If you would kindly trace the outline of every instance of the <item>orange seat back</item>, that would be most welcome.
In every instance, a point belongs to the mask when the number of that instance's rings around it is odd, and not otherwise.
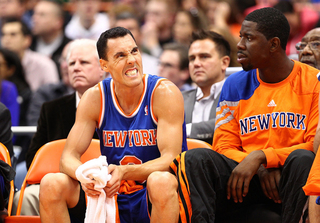
[[[208,143],[204,141],[196,139],[188,138],[187,139],[187,144],[188,150],[194,149],[197,148],[205,148],[212,149],[212,146]]]

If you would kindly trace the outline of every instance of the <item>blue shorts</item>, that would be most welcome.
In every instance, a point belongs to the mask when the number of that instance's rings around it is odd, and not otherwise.
[[[150,223],[151,204],[148,198],[147,189],[143,187],[143,189],[135,192],[131,194],[119,194],[117,197],[117,201],[119,214],[121,223],[130,223],[134,222],[145,223]],[[73,208],[69,209],[70,218],[72,223],[83,223],[85,218],[86,204],[85,194],[81,187],[80,191],[79,200],[77,205]]]

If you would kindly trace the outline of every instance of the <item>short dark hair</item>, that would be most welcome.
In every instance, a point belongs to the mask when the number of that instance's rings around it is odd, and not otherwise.
[[[14,73],[7,79],[10,81],[16,84],[16,85],[19,91],[21,89],[29,88],[29,84],[27,82],[25,78],[25,73],[22,64],[18,55],[14,52],[8,49],[2,48],[0,48],[0,55],[2,55],[7,64],[8,67],[10,68],[14,68]]]
[[[251,21],[257,23],[257,30],[265,36],[268,41],[272,38],[277,37],[280,39],[280,43],[283,50],[287,49],[286,48],[287,43],[290,31],[290,26],[286,18],[283,13],[279,10],[274,8],[269,7],[265,7],[265,8],[258,9],[252,12],[245,17],[246,22],[247,21]]]
[[[209,31],[202,30],[194,32],[193,31],[191,38],[191,45],[194,41],[198,40],[202,40],[209,39],[213,41],[216,45],[216,49],[217,49],[221,57],[224,56],[229,56],[230,58],[230,54],[231,50],[229,42],[221,35],[213,31]]]
[[[123,37],[129,34],[133,39],[136,43],[136,41],[134,37],[131,32],[127,29],[122,27],[116,27],[109,29],[102,33],[99,38],[97,42],[97,47],[99,58],[107,60],[106,55],[107,49],[108,51],[107,45],[108,39],[115,39],[121,37]]]
[[[29,28],[23,21],[14,17],[10,17],[10,18],[5,19],[2,25],[2,28],[5,24],[12,23],[19,23],[21,26],[21,30],[24,36],[32,36],[31,30]]]
[[[167,50],[176,51],[178,53],[180,62],[179,65],[179,69],[181,70],[188,69],[189,65],[188,51],[188,47],[183,44],[178,43],[174,42],[170,43],[168,43],[163,46],[163,51]]]

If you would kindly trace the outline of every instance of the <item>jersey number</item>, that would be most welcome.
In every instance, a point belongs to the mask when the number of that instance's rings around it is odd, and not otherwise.
[[[122,157],[124,158],[120,160],[120,165],[131,165],[138,164],[142,164],[142,161],[135,156],[124,156],[126,157]]]

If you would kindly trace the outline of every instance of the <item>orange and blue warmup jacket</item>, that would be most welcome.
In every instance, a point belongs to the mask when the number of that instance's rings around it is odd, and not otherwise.
[[[313,142],[316,131],[318,120],[318,103],[320,84],[317,78],[318,70],[312,67],[294,60],[294,66],[292,71],[286,79],[278,83],[270,84],[263,82],[259,77],[259,73],[258,69],[247,71],[241,71],[232,75],[227,78],[222,90],[217,111],[215,132],[213,142],[213,149],[231,159],[240,162],[251,152],[257,150],[262,150],[265,154],[267,162],[266,168],[277,168],[282,166],[290,153],[294,150],[299,149],[304,149],[313,151]]]

